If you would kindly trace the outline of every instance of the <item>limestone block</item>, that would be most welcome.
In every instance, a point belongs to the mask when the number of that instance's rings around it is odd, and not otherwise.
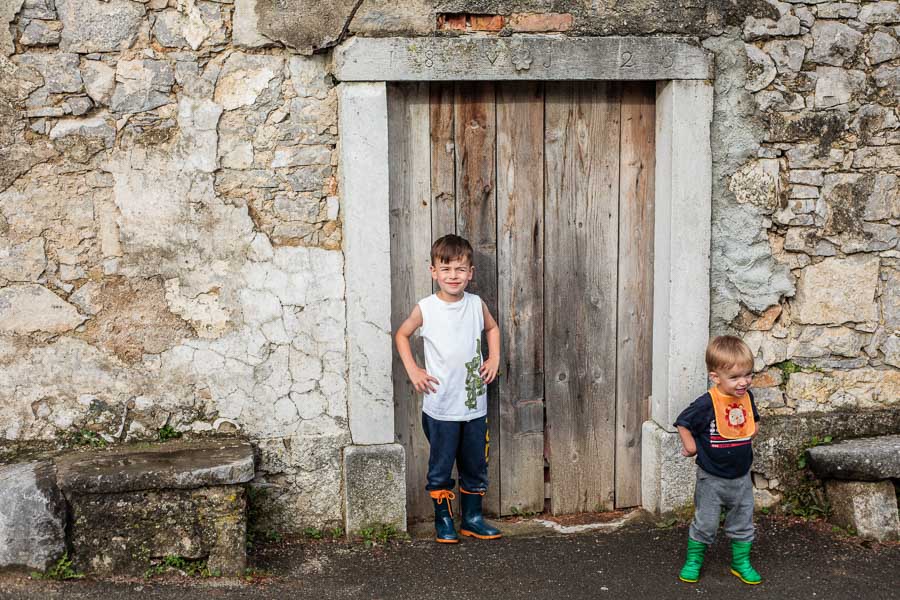
[[[894,98],[900,96],[900,67],[893,66],[888,63],[877,68],[874,73],[874,77],[876,86],[879,90],[886,90]]]
[[[276,45],[273,41],[261,34],[259,30],[258,19],[256,11],[257,0],[234,0],[234,7],[232,38],[235,45],[239,47],[252,48],[266,47]]]
[[[32,20],[24,29],[19,39],[20,43],[25,46],[49,46],[56,45],[60,42],[61,36],[62,24],[58,21],[52,21]]]
[[[790,344],[788,352],[791,356],[810,358],[815,358],[832,354],[848,357],[855,357],[860,355],[861,349],[865,342],[865,336],[847,327],[805,327],[799,337]]]
[[[888,146],[868,147],[861,148],[854,154],[853,163],[853,168],[863,168],[886,169],[900,167],[900,145],[892,145]]]
[[[56,460],[60,488],[67,493],[80,494],[96,494],[139,491],[149,489],[185,489],[245,483],[253,479],[254,473],[253,449],[249,443],[231,439],[208,439],[172,442],[143,449],[125,446],[99,454],[68,454]]]
[[[775,78],[777,73],[775,64],[772,58],[765,52],[756,46],[751,44],[746,44],[745,48],[748,61],[748,68],[747,81],[744,88],[754,93],[767,87]]]
[[[887,336],[884,342],[879,346],[884,356],[884,363],[900,368],[900,332],[898,334]]]
[[[25,1],[19,14],[20,18],[49,20],[57,18],[57,14],[53,0],[25,0]]]
[[[84,82],[85,89],[89,97],[98,104],[103,105],[108,105],[115,87],[115,76],[116,70],[103,62],[98,60],[92,60],[83,62],[81,71]]]
[[[774,40],[766,43],[763,48],[773,60],[779,73],[783,74],[790,73],[795,73],[801,70],[806,51],[805,45],[800,40]]]
[[[0,54],[7,56],[14,54],[15,49],[8,25],[14,20],[16,15],[23,6],[23,0],[0,0]]]
[[[874,137],[886,130],[893,130],[900,126],[900,121],[891,109],[877,104],[868,104],[861,107],[856,113],[849,127],[860,135],[862,143],[866,144]]]
[[[900,479],[900,434],[848,440],[839,443],[814,447],[808,451],[810,468],[821,479],[833,479],[871,481],[880,481],[886,479]]]
[[[888,480],[875,483],[865,482],[831,480],[826,482],[826,492],[832,510],[829,520],[842,527],[854,529],[860,537],[881,541],[900,540],[900,519],[898,519],[898,506],[893,483]]]
[[[12,244],[8,238],[0,239],[0,278],[18,282],[30,281],[35,282],[44,271],[47,265],[44,238],[36,237],[19,244]]]
[[[767,211],[772,211],[780,204],[780,194],[781,190],[779,172],[780,167],[778,159],[754,159],[742,167],[733,175],[729,184],[729,188],[734,194],[739,203],[752,203]]]
[[[859,21],[868,24],[888,24],[900,22],[900,7],[896,1],[890,0],[883,0],[878,2],[868,3],[863,6],[858,16]]]
[[[432,33],[434,29],[434,6],[430,0],[368,0],[360,6],[350,25],[350,31],[356,34],[371,35],[424,35]]]
[[[227,111],[253,104],[261,93],[269,86],[271,81],[282,76],[283,58],[264,55],[250,55],[239,52],[235,52],[228,57],[217,81],[214,98]]]
[[[843,258],[831,257],[817,264],[805,267],[801,272],[793,307],[793,317],[796,322],[814,324],[839,324],[847,322],[857,322],[874,321],[877,317],[877,307],[874,301],[879,269],[879,258],[875,256],[854,255]]]
[[[54,468],[51,462],[31,462],[0,466],[0,567],[20,566],[43,571],[60,557],[66,550],[65,530],[67,514],[65,500],[56,485]]]
[[[837,19],[838,18],[856,18],[859,12],[859,5],[846,2],[829,2],[818,7],[818,12],[817,16],[822,19],[829,18]]]
[[[850,70],[834,67],[818,67],[816,71],[817,76],[815,90],[815,107],[820,108],[828,108],[844,104],[850,101],[854,93],[861,90],[865,83],[865,75],[862,71]]]
[[[782,499],[782,495],[771,491],[767,489],[753,489],[754,503],[754,507],[756,510],[772,508],[780,503]]]
[[[78,313],[76,308],[43,286],[35,284],[17,284],[0,289],[0,331],[23,335],[37,332],[60,333],[74,329],[86,319]]]
[[[786,385],[786,395],[797,403],[797,412],[813,412],[845,408],[850,409],[867,409],[882,408],[896,403],[900,397],[900,372],[892,369],[882,370],[866,367],[850,371],[814,372],[810,373],[802,372],[792,374]]]
[[[882,31],[878,31],[869,41],[868,58],[873,65],[888,61],[900,55],[900,43],[893,36],[886,32]]]
[[[399,443],[368,446],[350,446],[344,449],[344,479],[346,524],[344,529],[349,533],[356,532],[365,527],[377,524],[391,525],[402,531],[406,531],[406,486],[405,455],[403,447]]]
[[[169,94],[174,83],[174,74],[172,68],[167,62],[148,59],[140,59],[127,61],[123,60],[118,62],[116,72],[117,85],[111,99],[111,108],[114,112],[131,113],[151,110],[170,102]]]
[[[79,58],[77,54],[67,53],[55,53],[28,53],[14,56],[13,61],[17,64],[33,67],[44,78],[44,85],[34,92],[33,96],[64,93],[76,93],[83,90],[83,82],[79,68]]]
[[[246,566],[246,495],[242,485],[221,485],[187,489],[166,489],[159,485],[154,485],[149,489],[137,492],[74,494],[68,496],[72,511],[71,540],[75,564],[79,571],[102,575],[142,575],[152,566],[167,556],[174,555],[193,560],[206,560],[209,570],[225,576],[241,576]]]
[[[357,0],[337,0],[327,3],[322,3],[315,0],[256,0],[256,11],[259,33],[271,39],[282,42],[305,54],[311,54],[314,50],[329,47],[339,40],[358,4]],[[294,23],[304,23],[303,27],[296,27]]]
[[[859,44],[863,40],[863,35],[845,24],[835,21],[820,21],[815,23],[811,31],[813,38],[813,46],[808,56],[808,60],[815,63],[836,66],[842,66],[853,57]]]
[[[800,19],[796,16],[786,13],[777,20],[765,18],[759,18],[752,16],[747,16],[743,25],[743,35],[745,40],[750,41],[768,39],[773,37],[790,36],[795,36],[800,34]]]
[[[60,47],[64,51],[81,53],[102,52],[111,52],[130,48],[136,38],[145,13],[145,5],[129,0],[56,0],[56,7],[64,27]]]
[[[677,432],[668,432],[652,421],[645,421],[642,427],[642,465],[641,469],[642,487],[642,506],[647,510],[657,514],[674,510],[692,503],[695,482],[696,470],[694,459],[681,456],[681,439]]]

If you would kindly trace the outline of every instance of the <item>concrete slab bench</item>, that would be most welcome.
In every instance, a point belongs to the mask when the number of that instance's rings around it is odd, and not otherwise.
[[[0,567],[21,566],[45,570],[68,546],[77,571],[95,574],[143,574],[158,560],[173,554],[191,560],[205,560],[210,572],[225,575],[242,575],[246,566],[246,485],[255,475],[253,446],[241,440],[214,438],[116,447],[100,451],[75,451],[33,462],[0,466],[0,481],[19,481],[17,488],[0,486],[0,548],[12,548],[5,553],[0,550]]]
[[[881,541],[900,540],[900,520],[895,489],[892,480],[900,479],[900,434],[861,439],[850,440],[831,445],[814,447],[808,450],[809,464],[816,476],[825,481],[826,491],[831,508],[831,521],[838,525],[855,529],[860,536]]]

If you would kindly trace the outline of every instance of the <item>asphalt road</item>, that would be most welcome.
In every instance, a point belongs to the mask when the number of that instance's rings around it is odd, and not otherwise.
[[[397,542],[371,548],[335,542],[285,543],[264,548],[252,558],[261,575],[250,581],[222,578],[205,579],[167,576],[150,580],[81,580],[66,582],[33,581],[23,575],[0,575],[0,599],[186,599],[191,598],[254,599],[277,598],[329,600],[333,599],[442,600],[545,598],[553,599],[652,598],[784,599],[873,600],[900,599],[900,543],[874,544],[842,536],[823,523],[812,524],[769,517],[758,519],[758,538],[752,560],[764,578],[762,585],[748,587],[728,572],[729,547],[722,537],[710,551],[699,583],[686,584],[677,580],[686,538],[686,528],[657,529],[652,523],[636,523],[614,532],[510,537],[491,542],[467,539],[457,546],[438,545],[428,540]]]

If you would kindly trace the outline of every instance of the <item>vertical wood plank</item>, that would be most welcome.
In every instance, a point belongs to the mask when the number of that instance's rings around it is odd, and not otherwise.
[[[486,302],[493,315],[497,315],[496,201],[495,173],[496,118],[494,85],[490,83],[467,82],[457,84],[454,111],[454,126],[456,154],[456,214],[458,234],[469,240],[474,251],[475,276],[468,290],[478,295]],[[488,471],[490,485],[483,504],[485,511],[492,514],[499,514],[499,461],[492,443]],[[488,390],[488,426],[491,442],[496,438],[499,415],[497,384],[492,384]]]
[[[548,86],[546,99],[545,284],[544,297],[549,299],[545,311],[545,389],[550,468],[551,509],[555,514],[610,509],[614,505],[616,377],[617,271],[620,106],[616,83],[574,83]]]
[[[541,84],[504,83],[497,86],[497,189],[498,322],[501,330],[503,353],[499,386],[499,431],[500,479],[500,514],[520,512],[542,512],[544,503],[543,364],[543,192],[543,90]]]
[[[652,381],[653,237],[655,150],[655,84],[629,83],[624,87],[622,97],[620,179],[618,333],[616,468],[615,486],[617,508],[636,506],[641,504],[641,424],[649,418],[649,399]]]
[[[432,206],[432,236],[434,241],[444,235],[456,232],[455,163],[454,122],[454,103],[455,85],[451,83],[431,83],[430,117],[431,121],[431,184]]]
[[[431,293],[431,278],[429,272],[431,236],[431,216],[429,110],[428,83],[387,85],[388,100],[390,207],[392,330],[396,330],[409,314],[417,301]],[[392,365],[394,391],[396,439],[405,447],[407,464],[407,512],[410,519],[426,517],[432,512],[431,501],[425,491],[429,447],[421,428],[421,397],[412,386],[395,350]],[[423,343],[417,333],[411,340],[416,360],[424,367]]]

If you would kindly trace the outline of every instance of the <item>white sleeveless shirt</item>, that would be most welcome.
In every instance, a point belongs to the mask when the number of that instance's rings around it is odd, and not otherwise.
[[[424,341],[426,371],[439,380],[435,393],[425,393],[422,411],[434,419],[448,421],[467,421],[485,416],[487,412],[487,399],[486,388],[478,372],[482,362],[481,337],[484,326],[482,301],[477,295],[464,293],[463,299],[449,304],[433,294],[418,302],[423,320],[420,334]]]

